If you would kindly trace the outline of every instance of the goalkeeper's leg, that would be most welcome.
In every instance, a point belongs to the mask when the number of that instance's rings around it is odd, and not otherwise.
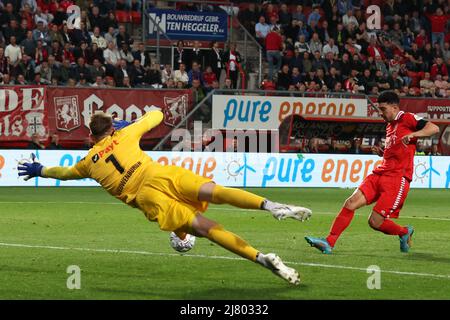
[[[226,230],[216,222],[207,218],[200,214],[197,214],[193,220],[190,227],[191,231],[187,232],[200,237],[205,237],[226,249],[242,257],[259,264],[267,268],[280,277],[293,284],[299,284],[300,281],[299,276],[297,271],[284,265],[279,257],[274,254],[263,254],[253,247],[240,237]]]
[[[198,197],[200,201],[207,201],[216,204],[229,204],[239,208],[252,209],[259,209],[266,210],[272,213],[274,217],[280,220],[286,218],[293,218],[301,221],[309,219],[312,213],[310,209],[302,207],[277,203],[241,189],[224,187],[211,182],[209,182],[202,185],[200,188]]]

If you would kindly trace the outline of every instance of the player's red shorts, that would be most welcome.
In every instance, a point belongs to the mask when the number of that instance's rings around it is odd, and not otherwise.
[[[364,194],[368,204],[375,202],[377,202],[373,209],[376,212],[387,218],[398,218],[400,210],[401,209],[409,191],[410,183],[405,177],[399,176],[385,176],[372,173],[366,177],[359,187],[359,188]]]

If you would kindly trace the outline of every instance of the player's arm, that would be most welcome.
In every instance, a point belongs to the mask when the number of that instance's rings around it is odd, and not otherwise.
[[[85,178],[76,168],[75,166],[69,167],[56,166],[54,167],[43,167],[41,173],[41,177],[58,179],[61,180],[69,180],[80,179]]]
[[[25,181],[37,176],[42,177],[49,178],[53,178],[63,180],[67,180],[80,179],[88,177],[83,167],[83,163],[81,161],[74,166],[70,167],[64,167],[60,166],[52,167],[44,167],[39,161],[36,157],[34,153],[31,154],[31,159],[21,160],[18,165],[19,176],[23,176]]]
[[[115,120],[113,121],[113,125],[116,130],[119,130],[126,127],[126,130],[131,133],[136,135],[141,136],[152,129],[157,126],[162,122],[163,118],[163,113],[158,110],[154,110],[146,113],[141,117],[132,123],[122,120],[117,121]]]
[[[424,119],[419,119],[416,124],[415,127],[416,131],[404,136],[402,140],[405,144],[409,144],[409,143],[412,138],[417,138],[428,137],[434,135],[439,132],[439,127],[433,123],[428,121]]]

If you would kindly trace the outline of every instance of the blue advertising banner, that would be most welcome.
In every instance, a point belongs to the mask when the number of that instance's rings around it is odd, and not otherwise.
[[[149,22],[147,36],[150,39],[155,39],[158,31],[158,27],[172,40],[185,40],[214,41],[225,42],[227,39],[227,24],[228,19],[226,13],[206,12],[198,12],[171,10],[166,10],[151,8],[149,11]]]
[[[382,158],[375,155],[349,154],[303,154],[281,153],[195,152],[146,152],[153,160],[164,165],[170,164],[182,167],[204,177],[209,178],[222,185],[236,187],[317,187],[356,188],[372,170],[380,164]],[[0,150],[0,186],[98,186],[97,182],[91,179],[72,180],[64,181],[41,178],[35,178],[26,182],[17,175],[17,160],[29,158],[31,152],[35,152],[41,163],[46,166],[70,166],[74,165],[87,154],[88,150]],[[413,177],[411,183],[411,188],[450,188],[450,156],[415,156]]]

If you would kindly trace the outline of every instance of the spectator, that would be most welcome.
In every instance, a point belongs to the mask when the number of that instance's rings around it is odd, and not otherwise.
[[[354,138],[352,141],[352,145],[350,149],[349,148],[349,153],[354,154],[362,154],[364,153],[361,148],[362,141],[361,138]]]
[[[346,13],[342,18],[342,22],[345,28],[347,28],[349,24],[352,24],[357,27],[359,26],[359,24],[356,18],[353,13],[353,9],[349,8]]]
[[[34,56],[35,54],[36,44],[33,38],[33,34],[32,31],[27,31],[26,36],[26,37],[20,44],[22,50],[24,54],[31,56]]]
[[[107,32],[104,35],[104,37],[106,41],[107,45],[111,42],[113,42],[114,46],[118,47],[117,46],[116,33],[114,28],[113,27],[109,27]]]
[[[294,45],[295,49],[301,54],[305,52],[311,52],[310,48],[307,42],[306,43],[306,38],[304,34],[302,34],[298,36],[298,40]]]
[[[321,19],[320,8],[319,6],[315,6],[314,8],[313,6],[313,11],[309,14],[307,24],[310,26],[317,25]]]
[[[333,38],[330,38],[327,44],[324,46],[323,47],[322,51],[322,55],[325,56],[330,52],[334,55],[332,56],[338,56],[339,54],[339,48],[335,45],[334,40]]]
[[[438,145],[434,143],[433,143],[431,147],[431,149],[429,155],[435,156],[439,156],[443,155],[438,151]]]
[[[132,53],[134,58],[135,59],[139,60],[140,64],[143,68],[149,68],[151,65],[151,60],[150,53],[149,51],[145,49],[145,46],[143,42],[140,42],[138,45],[138,49]]]
[[[270,30],[271,27],[266,23],[266,19],[262,14],[259,18],[259,22],[255,25],[255,31],[256,39],[263,47],[265,44],[265,39]]]
[[[289,65],[285,64],[281,69],[281,70],[278,75],[276,85],[276,89],[279,90],[288,90],[290,85],[291,85],[291,77],[292,77],[291,73],[289,69]]]
[[[316,53],[314,52],[319,51],[320,55],[322,52],[322,46],[323,48],[322,42],[319,37],[319,35],[317,32],[313,33],[313,34],[311,39],[309,45],[311,52],[312,53]]]
[[[134,60],[134,58],[130,50],[129,51],[129,46],[124,42],[123,41],[119,44],[121,44],[121,48],[119,51],[120,60],[121,59],[126,60],[128,64],[131,64]]]
[[[45,145],[41,143],[39,138],[38,134],[34,133],[35,134],[32,134],[31,140],[29,144],[27,145],[27,149],[45,149]]]
[[[103,52],[103,56],[105,61],[106,67],[106,74],[111,76],[114,72],[115,67],[118,66],[120,59],[120,54],[115,45],[113,41],[108,43],[108,48]]]
[[[107,87],[104,82],[104,79],[100,76],[96,76],[95,78],[95,82],[90,86],[100,88],[105,88]]]
[[[108,14],[108,16],[105,22],[105,24],[104,28],[109,31],[108,32],[108,34],[111,27],[113,30],[117,30],[119,27],[117,20],[113,11],[110,11]],[[109,40],[107,39],[106,39],[107,41]]]
[[[33,30],[33,38],[36,42],[37,41],[41,40],[44,47],[50,44],[51,43],[51,39],[47,29],[42,20],[37,23],[37,28]]]
[[[100,33],[100,29],[97,25],[96,27],[95,25],[93,33],[91,36],[91,43],[93,44],[95,43],[98,47],[102,49],[106,49],[107,48],[107,44],[106,40]]]
[[[212,83],[215,81],[217,81],[216,75],[213,71],[211,66],[208,65],[202,75],[204,83],[204,87],[207,89],[209,89],[212,87]]]
[[[5,48],[4,55],[9,61],[11,68],[15,68],[18,64],[22,58],[22,53],[20,47],[17,45],[15,36],[11,36],[10,39],[10,44]]]
[[[117,87],[123,87],[124,84],[123,79],[124,81],[124,77],[129,77],[129,71],[127,65],[127,61],[124,59],[120,59],[119,61],[119,65],[116,69],[115,67],[114,76],[115,83]]]
[[[449,18],[449,15],[445,14],[444,13],[442,9],[443,8],[438,7],[433,15],[429,14],[427,14],[428,19],[429,19],[431,24],[432,38],[432,43],[439,42],[442,48],[444,46],[444,42],[445,32],[448,22]]]
[[[169,79],[173,79],[174,77],[174,72],[173,72],[171,64],[166,64],[164,68],[161,73],[161,76],[162,84],[165,84]]]
[[[299,4],[298,6],[297,4],[295,11],[292,16],[292,19],[298,21],[302,21],[303,24],[306,24],[306,17],[303,12],[303,6]]]
[[[417,141],[416,146],[416,150],[415,155],[424,155],[422,156],[426,155],[424,150],[424,146],[422,141]]]
[[[204,82],[202,73],[199,63],[193,61],[191,70],[188,72],[188,76],[189,80],[188,81],[188,85],[192,86],[193,80],[195,79],[199,80],[201,85],[203,85]]]
[[[269,66],[269,72],[268,76],[270,80],[273,80],[273,73],[277,74],[281,67],[282,61],[282,57],[281,53],[282,47],[282,39],[278,28],[275,27],[270,31],[266,37],[266,43],[265,43],[267,59]]]
[[[207,65],[211,66],[212,69],[215,74],[217,80],[220,81],[220,78],[222,70],[224,66],[223,59],[223,54],[219,47],[219,43],[217,41],[213,41],[211,45],[211,48],[206,55],[206,61]]]
[[[204,54],[200,48],[200,43],[198,40],[194,40],[194,45],[190,52],[190,60],[191,66],[193,62],[197,62],[200,66],[202,68],[206,67],[205,66],[205,59]]]
[[[229,50],[224,53],[224,63],[226,64],[227,68],[227,77],[231,78],[233,88],[235,89],[237,88],[238,74],[240,69],[241,57],[240,53],[237,50],[236,44],[235,43],[231,43],[229,49]]]
[[[56,133],[51,135],[51,141],[48,147],[46,148],[49,150],[60,150],[64,148],[59,144],[59,138],[57,134]]]
[[[92,79],[96,79],[99,76],[104,79],[106,72],[105,68],[97,57],[93,61],[92,65],[89,66],[88,68],[89,68]]]
[[[125,27],[123,24],[120,24],[118,30],[118,35],[117,33],[116,38],[117,44],[120,44],[125,43],[127,46],[129,50],[130,48],[134,41],[128,33],[126,32]]]
[[[436,63],[431,67],[431,78],[432,80],[436,80],[436,77],[438,74],[442,76],[442,80],[443,79],[446,81],[448,81],[448,73],[447,66],[443,63],[443,59],[441,57],[437,57],[436,59]]]
[[[186,73],[186,68],[184,63],[180,63],[179,66],[179,70],[175,70],[174,75],[174,79],[175,83],[182,82],[183,82],[184,85],[187,85],[189,80],[189,77],[187,71]]]
[[[180,64],[184,64],[186,68],[186,66],[189,61],[190,60],[188,51],[184,48],[184,42],[180,39],[177,43],[177,48],[175,49],[174,56],[174,60],[172,64],[175,71],[180,69]]]

